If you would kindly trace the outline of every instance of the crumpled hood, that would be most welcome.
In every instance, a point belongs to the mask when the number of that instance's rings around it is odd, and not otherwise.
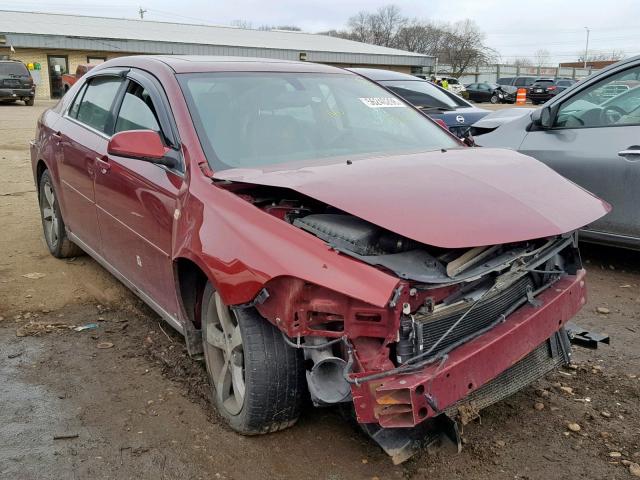
[[[508,150],[481,148],[462,148],[443,152],[437,151],[412,154],[383,156],[330,164],[318,164],[293,169],[277,165],[264,169],[231,169],[218,172],[213,176],[217,179],[292,189],[401,235],[426,244],[449,248],[459,248],[507,243],[562,234],[582,227],[605,215],[610,209],[608,204],[564,178],[533,158]]]
[[[503,109],[494,111],[478,120],[472,125],[477,129],[494,129],[524,116],[530,116],[531,113],[536,110],[535,108],[523,107],[515,107],[513,108]]]

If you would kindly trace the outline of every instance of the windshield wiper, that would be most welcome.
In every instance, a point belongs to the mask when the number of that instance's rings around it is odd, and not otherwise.
[[[417,105],[416,107],[421,110],[428,110],[447,111],[451,111],[455,110],[454,108],[446,107],[442,107],[426,105]]]

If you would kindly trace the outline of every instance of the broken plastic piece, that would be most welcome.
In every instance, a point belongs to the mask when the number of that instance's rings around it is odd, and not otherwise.
[[[571,343],[590,349],[597,349],[599,343],[610,344],[610,338],[608,335],[591,332],[582,327],[579,326],[572,322],[568,322],[566,325],[566,329],[570,339]]]
[[[73,328],[74,331],[79,332],[86,330],[89,330],[98,328],[98,324],[96,323],[91,323],[87,324]]]

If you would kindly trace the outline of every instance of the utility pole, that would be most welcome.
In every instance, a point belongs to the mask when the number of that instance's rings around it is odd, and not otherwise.
[[[147,9],[143,9],[140,5],[138,12],[141,20],[143,20],[144,19],[144,15],[147,11]]]
[[[583,68],[587,68],[588,49],[589,41],[589,36],[590,30],[588,27],[584,27],[586,31],[586,40],[585,51]]]

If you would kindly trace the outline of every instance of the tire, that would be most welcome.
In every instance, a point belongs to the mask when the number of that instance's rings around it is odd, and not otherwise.
[[[28,98],[24,100],[25,105],[28,106],[33,106],[34,104],[34,97],[28,97]]]
[[[68,239],[64,222],[60,210],[52,180],[49,171],[45,170],[41,175],[38,188],[38,198],[45,241],[50,252],[55,258],[66,258],[78,256],[84,253],[79,247]]]
[[[262,317],[252,308],[233,310],[226,306],[211,285],[207,284],[202,299],[202,332],[203,346],[213,401],[219,413],[233,430],[244,435],[254,435],[274,432],[289,427],[297,421],[306,389],[306,383],[301,352],[287,345],[279,330]]]
[[[535,100],[533,100],[531,101],[533,105],[539,105],[540,102]]]
[[[490,101],[491,104],[495,104],[499,103],[499,97],[495,94],[491,96]]]

